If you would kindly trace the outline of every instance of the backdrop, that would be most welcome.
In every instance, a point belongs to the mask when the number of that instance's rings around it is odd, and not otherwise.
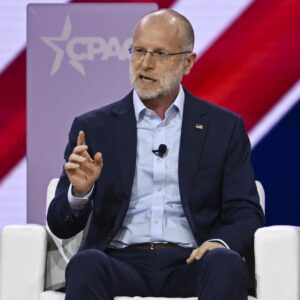
[[[33,223],[43,223],[45,219],[45,191],[50,179],[60,175],[64,161],[63,155],[68,139],[68,132],[75,117],[87,111],[95,109],[122,98],[130,91],[129,72],[129,54],[128,50],[132,43],[131,36],[132,30],[138,20],[147,13],[156,9],[156,4],[33,4],[28,6],[27,13],[27,171],[27,221]]]
[[[300,41],[299,37],[300,15],[298,0],[226,0],[200,0],[163,0],[156,1],[159,7],[170,7],[184,14],[191,20],[196,32],[196,50],[198,58],[195,68],[183,83],[196,95],[231,109],[244,117],[253,147],[253,162],[257,179],[262,182],[266,190],[266,214],[267,224],[285,224],[300,225],[300,198],[299,193],[300,171],[300,81]],[[26,223],[26,199],[25,192],[26,176],[25,149],[26,133],[25,120],[26,116],[25,93],[25,5],[28,1],[21,0],[1,1],[0,14],[0,92],[1,105],[0,116],[0,131],[2,142],[0,149],[0,226],[10,223]],[[61,34],[62,21],[57,20],[59,30],[53,34]],[[75,69],[66,60],[61,65]]]

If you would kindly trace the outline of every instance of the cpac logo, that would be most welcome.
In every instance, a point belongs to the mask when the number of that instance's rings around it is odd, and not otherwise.
[[[71,66],[85,77],[85,71],[83,62],[88,61],[93,61],[96,55],[100,56],[100,59],[104,61],[114,57],[120,60],[125,60],[129,58],[128,50],[132,42],[131,38],[126,39],[122,44],[117,37],[111,37],[106,40],[104,38],[97,36],[83,36],[70,38],[72,27],[71,21],[69,16],[67,16],[64,23],[63,29],[59,37],[40,37],[55,53],[55,56],[50,74],[51,76],[58,72],[62,64],[63,59],[66,53],[69,59],[68,61]],[[65,44],[65,49],[58,46]]]

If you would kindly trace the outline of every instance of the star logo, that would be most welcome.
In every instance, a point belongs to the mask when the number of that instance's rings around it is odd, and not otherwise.
[[[84,65],[85,63],[94,62],[96,55],[103,61],[107,61],[109,59],[116,59],[123,61],[130,58],[129,56],[128,49],[132,43],[131,37],[127,38],[123,43],[117,38],[119,37],[112,36],[107,39],[100,36],[75,36],[77,35],[71,37],[72,26],[70,18],[67,14],[61,34],[58,36],[45,36],[40,38],[50,49],[54,51],[55,55],[50,74],[50,77],[60,70],[65,55],[69,64],[84,77],[86,75]]]
[[[41,37],[42,40],[55,52],[55,56],[52,67],[50,75],[54,75],[60,68],[63,60],[64,55],[64,51],[59,47],[57,46],[55,42],[66,41],[68,41],[70,37],[72,28],[70,17],[67,14],[64,24],[63,29],[59,37]]]

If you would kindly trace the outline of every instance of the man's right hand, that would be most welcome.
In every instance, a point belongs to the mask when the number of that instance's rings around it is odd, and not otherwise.
[[[98,178],[99,178],[103,165],[102,153],[98,152],[95,155],[93,160],[87,151],[88,147],[85,143],[85,133],[82,131],[80,131],[77,138],[77,144],[69,158],[69,162],[65,163],[64,168],[68,177],[70,181],[73,186],[72,192],[75,197],[82,197],[86,195],[91,189]]]

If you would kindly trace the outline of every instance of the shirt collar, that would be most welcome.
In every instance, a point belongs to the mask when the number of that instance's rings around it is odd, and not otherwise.
[[[135,90],[133,92],[133,101],[135,114],[137,122],[141,120],[143,117],[146,110],[148,110],[148,109],[144,104],[140,98]],[[182,119],[184,103],[185,96],[184,91],[182,87],[182,85],[180,85],[179,93],[178,94],[175,100],[167,110],[167,112],[173,107],[175,108],[179,115],[180,119]]]

